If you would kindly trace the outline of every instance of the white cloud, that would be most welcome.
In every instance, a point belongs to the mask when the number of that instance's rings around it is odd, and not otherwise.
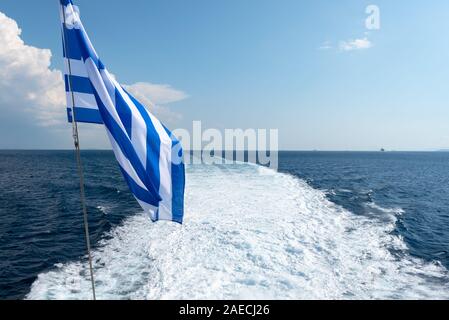
[[[62,73],[60,70],[50,69],[52,53],[49,49],[42,49],[27,45],[21,38],[21,30],[15,21],[0,12],[0,102],[1,112],[26,118],[40,126],[66,128],[66,110],[65,91]],[[178,114],[173,112],[164,105],[186,99],[187,95],[183,92],[175,89],[168,85],[163,85],[141,82],[125,86],[137,99],[150,108],[152,112],[164,122],[174,122],[182,117]]]
[[[372,47],[373,46],[372,44],[367,37],[359,39],[345,41],[341,41],[339,46],[340,50],[345,51],[359,50],[364,49],[368,49]]]
[[[63,77],[60,71],[50,69],[51,51],[47,49],[41,49],[26,45],[20,37],[21,31],[15,21],[1,12],[0,13],[0,104],[2,108],[7,108],[6,112],[20,112],[33,116],[40,125],[46,126],[55,125],[63,122],[65,118],[65,103]]]
[[[139,82],[132,85],[128,85],[127,87],[129,91],[135,94],[140,94],[148,98],[152,103],[160,105],[165,105],[171,103],[177,102],[185,99],[188,97],[186,93],[180,91],[173,88],[169,85],[154,84],[143,82]]]
[[[321,50],[329,50],[333,48],[333,47],[330,41],[325,41],[325,43],[324,41],[318,49]]]
[[[155,84],[144,82],[139,82],[131,85],[123,85],[125,89],[129,91],[133,95],[144,105],[148,107],[161,121],[172,123],[177,120],[181,119],[181,115],[172,111],[164,105],[184,100],[189,96],[185,93],[175,89],[168,85]]]

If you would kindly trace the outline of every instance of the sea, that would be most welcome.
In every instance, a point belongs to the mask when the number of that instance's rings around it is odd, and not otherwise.
[[[98,299],[405,299],[449,299],[449,152],[280,152],[278,171],[256,164],[246,163],[187,165],[186,210],[184,225],[167,222],[152,223],[139,207],[124,182],[111,151],[84,151],[83,156],[96,288]],[[91,294],[76,164],[73,151],[0,151],[0,299],[91,299]]]

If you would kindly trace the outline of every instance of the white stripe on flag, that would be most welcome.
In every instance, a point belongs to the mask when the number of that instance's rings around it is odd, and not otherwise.
[[[66,73],[64,74],[69,74],[69,68],[68,64],[70,60],[70,62],[71,72],[72,76],[76,76],[83,77],[87,78],[88,76],[84,63],[82,60],[71,59],[64,58],[66,59],[64,59]]]
[[[80,108],[94,109],[98,109],[98,106],[94,95],[92,94],[88,94],[76,92],[73,92],[73,95],[75,103],[75,107]],[[68,107],[71,108],[73,107],[72,94],[72,92],[66,92],[67,101],[68,103]]]
[[[160,188],[159,192],[162,199],[160,203],[159,212],[159,218],[163,220],[172,220],[172,189],[171,172],[172,142],[170,137],[161,123],[157,118],[152,115],[152,113],[146,110],[161,140],[159,161],[160,179]]]
[[[78,7],[69,3],[65,8],[64,13],[65,11],[65,17],[62,18],[65,19],[61,21],[65,20],[67,29],[80,29],[81,25],[80,16],[80,12]]]
[[[159,218],[163,220],[172,220],[172,192],[171,169],[171,141],[169,145],[163,142],[162,141],[160,148],[160,159],[159,163],[160,173],[160,190],[159,192],[162,199],[160,203],[159,212]]]
[[[115,107],[116,105],[116,99],[115,88],[112,82],[110,81],[103,81],[104,84],[108,92],[112,102]],[[113,79],[115,78],[111,75],[109,73],[107,70],[100,70],[100,74],[103,80],[104,80],[105,75],[107,78],[105,79]]]
[[[158,209],[157,207],[152,206],[152,205],[142,201],[136,198],[136,199],[141,207],[143,208],[145,212],[149,214],[152,220],[155,221],[157,217],[156,218],[156,213]]]

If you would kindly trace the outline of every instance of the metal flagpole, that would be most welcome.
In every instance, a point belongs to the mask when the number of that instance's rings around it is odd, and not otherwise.
[[[71,93],[72,103],[72,116],[73,136],[75,148],[76,158],[78,168],[78,172],[80,179],[80,195],[83,213],[84,221],[84,226],[86,243],[88,255],[90,274],[93,298],[93,300],[96,300],[95,282],[94,277],[91,249],[89,232],[88,217],[87,208],[85,198],[84,176],[82,163],[80,151],[80,147],[78,130],[78,126],[76,121],[75,106],[75,101],[74,94],[72,90],[71,75],[72,75],[71,64],[69,57],[67,57],[69,75],[68,80],[69,89]],[[66,41],[65,36],[64,27],[66,23],[66,18],[65,9],[62,5],[62,10],[63,20],[64,24],[62,32],[63,38],[64,50],[67,56],[68,51],[67,49],[68,45]]]

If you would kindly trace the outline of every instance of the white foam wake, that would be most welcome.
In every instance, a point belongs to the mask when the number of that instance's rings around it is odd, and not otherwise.
[[[240,164],[223,166],[195,166],[189,168],[186,200],[187,210],[185,226],[166,223],[152,224],[146,216],[139,214],[126,220],[122,226],[115,228],[94,253],[97,295],[101,299],[308,299],[449,298],[448,272],[439,263],[429,263],[407,255],[404,240],[389,233],[394,229],[395,212],[384,211],[391,219],[357,216],[328,201],[323,192],[312,188],[304,182],[286,174],[270,173],[255,165]],[[39,275],[27,298],[32,299],[90,299],[90,285],[85,262],[74,262],[57,266],[53,271]],[[393,255],[390,249],[400,252],[400,256]]]

